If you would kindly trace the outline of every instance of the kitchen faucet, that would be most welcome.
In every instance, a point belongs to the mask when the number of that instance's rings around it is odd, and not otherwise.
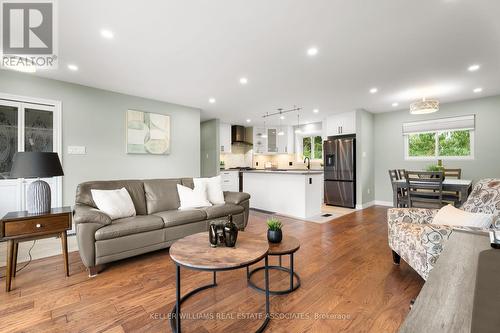
[[[307,168],[309,171],[311,166],[310,163],[310,159],[309,157],[305,157],[304,160],[304,162],[305,164],[307,159]]]

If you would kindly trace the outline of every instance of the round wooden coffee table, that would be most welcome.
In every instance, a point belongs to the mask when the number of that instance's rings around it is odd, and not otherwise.
[[[266,316],[264,321],[256,332],[264,332],[270,318],[268,255],[269,246],[267,241],[261,237],[247,232],[239,232],[235,248],[221,247],[214,248],[210,246],[208,232],[203,232],[188,236],[177,241],[171,246],[169,252],[170,256],[176,265],[176,303],[173,308],[170,321],[173,332],[181,333],[181,304],[187,299],[193,295],[203,290],[217,286],[216,275],[216,271],[224,271],[244,268],[256,263],[264,259],[265,279],[265,286],[266,298],[265,302]],[[196,270],[213,272],[213,281],[212,283],[193,290],[181,297],[181,279],[180,270],[181,266],[185,268]]]
[[[287,294],[299,288],[301,283],[299,275],[294,270],[294,254],[300,247],[300,243],[297,238],[290,236],[284,236],[280,243],[269,243],[269,247],[268,256],[279,256],[279,265],[270,265],[254,269],[250,271],[249,267],[247,267],[247,280],[249,285],[256,290],[264,292],[268,292],[273,295],[280,295]],[[267,291],[268,287],[267,285],[265,289],[254,284],[251,280],[252,274],[264,269],[268,270],[272,269],[284,271],[289,273],[290,283],[288,289],[282,290],[273,290]],[[290,267],[288,268],[282,266],[282,255],[290,255]],[[294,279],[295,278],[296,282],[294,285]]]

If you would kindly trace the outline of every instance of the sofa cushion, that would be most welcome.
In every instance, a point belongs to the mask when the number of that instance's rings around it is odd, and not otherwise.
[[[492,214],[494,215],[494,219],[493,223],[495,228],[500,229],[500,179],[483,179],[477,182],[467,200],[461,208],[465,211],[473,213],[481,213]]]
[[[207,214],[201,209],[188,209],[184,210],[171,210],[155,213],[154,215],[163,218],[164,226],[167,227],[175,226],[193,222],[203,221],[207,218]]]
[[[226,216],[231,215],[229,214],[234,215],[242,213],[245,209],[241,206],[232,204],[217,204],[219,205],[214,205],[210,207],[203,208],[203,209],[206,213],[208,219],[212,219]]]
[[[154,179],[150,180],[145,180],[144,185],[145,195],[148,215],[149,214],[171,210],[176,210],[180,207],[180,202],[177,190],[177,185],[181,183],[181,179]]]
[[[118,180],[114,181],[95,181],[80,183],[77,188],[75,202],[87,205],[96,208],[98,208],[93,200],[91,192],[92,189],[103,190],[113,190],[120,189],[124,187],[128,192],[134,204],[137,215],[147,215],[146,201],[144,193],[144,185],[142,180]]]
[[[160,217],[152,215],[139,215],[137,216],[124,218],[115,220],[110,224],[97,230],[95,234],[95,239],[99,241],[100,240],[111,239],[128,235],[141,233],[143,232],[161,229],[164,227],[163,221]]]

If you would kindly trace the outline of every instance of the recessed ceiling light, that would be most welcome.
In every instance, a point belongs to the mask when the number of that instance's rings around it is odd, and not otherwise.
[[[102,37],[108,39],[112,39],[114,36],[113,32],[109,30],[105,29],[102,29],[101,32],[100,31]]]
[[[483,91],[483,89],[479,87],[474,89],[473,90],[474,93],[479,93]]]
[[[372,94],[374,94],[378,92],[378,90],[375,86],[374,88],[372,88],[368,91]]]
[[[285,118],[285,116],[281,115],[280,118],[282,120],[286,119]]]
[[[319,109],[313,109],[313,113],[319,113]]]
[[[216,99],[212,97],[213,98],[209,98],[208,102],[209,100],[209,103],[214,104],[216,101]]]
[[[248,79],[245,77],[243,77],[239,79],[240,84],[244,85],[248,83]]]
[[[312,47],[307,50],[307,54],[310,56],[314,56],[318,54],[318,49],[316,47]]]
[[[69,70],[74,71],[78,71],[79,68],[77,68],[79,67],[73,64],[68,64],[67,67]]]
[[[399,103],[395,102],[393,103],[392,104],[393,107],[398,107],[399,105]]]
[[[246,122],[249,123],[251,122],[251,119],[246,119]]]
[[[474,64],[468,67],[468,71],[473,72],[479,70],[481,66],[478,64]]]

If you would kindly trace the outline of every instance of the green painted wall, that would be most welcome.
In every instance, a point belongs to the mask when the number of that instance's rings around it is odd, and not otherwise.
[[[220,164],[220,146],[219,123],[219,119],[213,119],[201,123],[201,152],[200,156],[201,166],[201,177],[211,177],[216,176],[219,172]]]
[[[200,110],[192,108],[88,87],[16,72],[0,70],[0,93],[57,100],[62,101],[62,131],[63,165],[65,173],[63,180],[63,204],[68,205],[73,204],[77,184],[84,181],[95,180],[146,178],[195,177],[200,176]],[[171,115],[171,155],[126,155],[126,143],[125,120],[127,109],[131,109]],[[67,145],[87,146],[87,155],[67,155]]]

